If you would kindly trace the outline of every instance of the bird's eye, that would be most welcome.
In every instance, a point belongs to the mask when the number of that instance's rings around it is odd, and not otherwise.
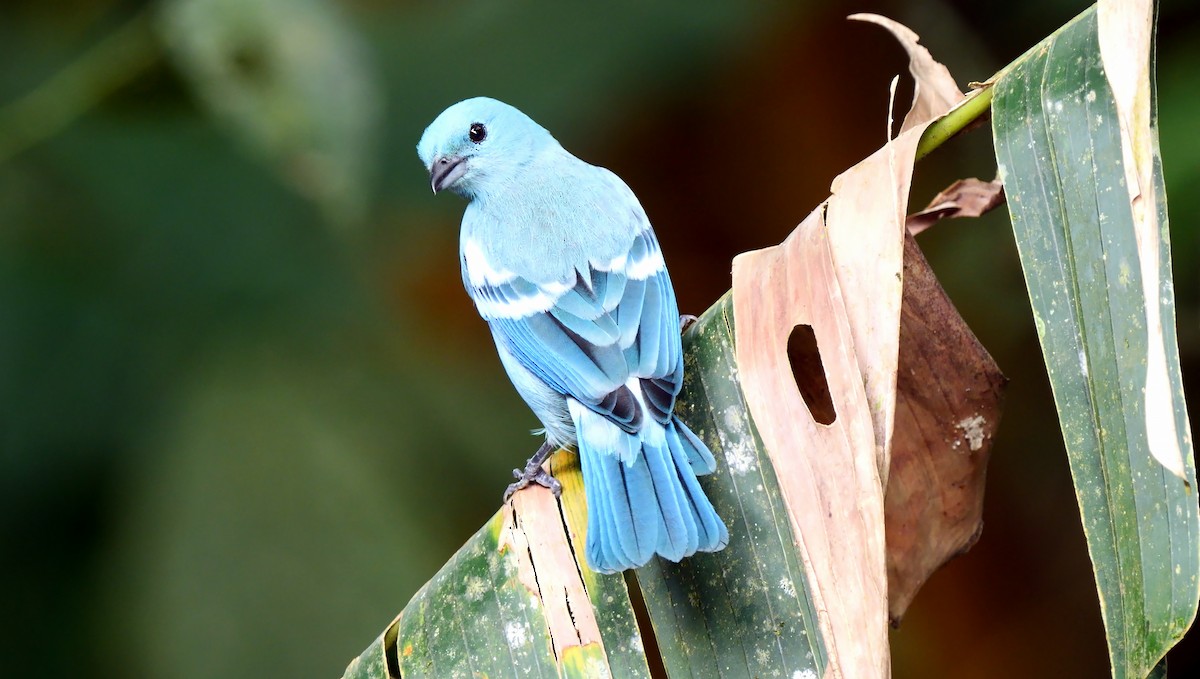
[[[472,123],[469,129],[469,138],[471,142],[478,143],[484,141],[487,135],[487,131],[485,127],[482,123]]]

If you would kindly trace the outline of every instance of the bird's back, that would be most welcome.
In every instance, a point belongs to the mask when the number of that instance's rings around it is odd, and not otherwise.
[[[631,190],[613,172],[583,162],[560,148],[546,150],[511,180],[472,201],[463,216],[461,240],[465,250],[468,241],[480,249],[491,264],[535,283],[574,282],[576,271],[587,272],[590,263],[610,261],[624,253],[643,224],[648,225],[645,214]]]

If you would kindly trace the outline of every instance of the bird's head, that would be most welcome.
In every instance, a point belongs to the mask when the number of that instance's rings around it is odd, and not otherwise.
[[[448,189],[470,198],[510,179],[546,145],[556,143],[548,132],[519,110],[505,103],[484,96],[460,101],[446,109],[426,128],[417,147],[418,155],[430,173],[431,187],[434,193]]]

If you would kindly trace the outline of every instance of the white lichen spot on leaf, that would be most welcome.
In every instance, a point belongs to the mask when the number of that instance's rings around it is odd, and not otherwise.
[[[748,446],[743,443],[738,443],[726,449],[725,452],[726,461],[731,472],[738,474],[744,474],[755,468],[756,461],[753,453]]]
[[[524,623],[517,621],[512,621],[507,624],[505,628],[505,638],[510,648],[516,649],[524,646],[528,641],[528,631],[527,627]]]
[[[741,430],[743,425],[744,412],[738,408],[733,406],[729,406],[723,410],[723,417],[726,431],[733,432]]]
[[[758,647],[755,651],[755,659],[758,664],[766,667],[772,660],[771,654],[764,648]]]
[[[586,676],[598,679],[610,679],[611,675],[608,666],[602,659],[592,657],[586,662]]]
[[[796,598],[797,594],[796,588],[794,582],[786,576],[780,579],[779,586],[784,595],[791,598]]]
[[[487,584],[482,578],[475,576],[467,577],[465,584],[465,596],[470,601],[480,601],[488,589]]]
[[[986,423],[986,419],[980,415],[977,415],[960,420],[955,427],[962,431],[969,445],[970,451],[977,451],[982,448],[986,433],[983,428]]]

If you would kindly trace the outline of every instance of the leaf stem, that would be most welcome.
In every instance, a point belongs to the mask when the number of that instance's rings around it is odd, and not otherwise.
[[[104,98],[145,71],[157,61],[161,54],[161,47],[153,31],[153,14],[147,9],[138,12],[131,19],[82,53],[66,66],[23,97],[0,108],[0,163],[4,163],[29,148],[59,133]]]
[[[1046,38],[1028,49],[1025,53],[1005,66],[984,82],[978,85],[959,105],[944,116],[927,127],[918,143],[915,160],[920,160],[954,136],[965,129],[990,111],[994,86],[999,80],[1016,66],[1039,53],[1044,47],[1047,41],[1067,31],[1095,10],[1094,6],[1081,12]]]
[[[915,160],[920,160],[954,136],[982,117],[990,110],[993,86],[990,81],[971,93],[956,107],[927,127],[917,145]]]

